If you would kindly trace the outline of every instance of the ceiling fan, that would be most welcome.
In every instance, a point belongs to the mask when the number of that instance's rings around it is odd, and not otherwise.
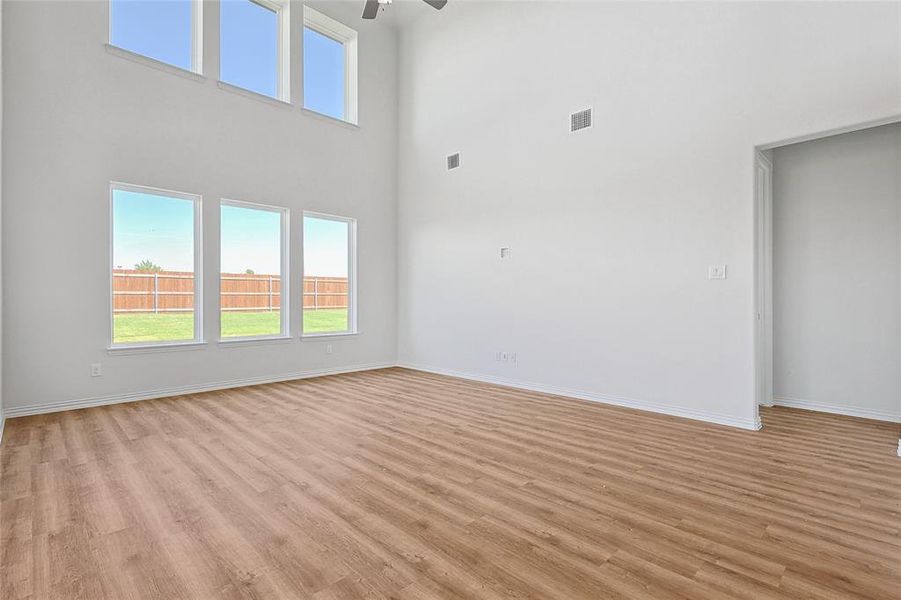
[[[380,6],[391,4],[393,0],[366,0],[362,17],[365,19],[375,19],[378,14]],[[447,0],[422,0],[434,8],[440,10],[447,4]]]

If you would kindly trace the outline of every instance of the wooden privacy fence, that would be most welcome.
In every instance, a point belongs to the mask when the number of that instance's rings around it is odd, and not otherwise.
[[[189,272],[166,271],[152,272],[123,269],[113,269],[113,304],[115,313],[161,313],[184,312],[193,310],[194,292],[194,274]],[[280,311],[281,291],[281,281],[279,276],[266,274],[240,274],[222,273],[220,280],[220,302],[223,311]],[[305,277],[303,283],[303,310],[335,309],[347,308],[348,283],[346,278],[328,277]]]
[[[322,277],[305,277],[303,281],[303,310],[310,310],[348,308],[348,278]]]

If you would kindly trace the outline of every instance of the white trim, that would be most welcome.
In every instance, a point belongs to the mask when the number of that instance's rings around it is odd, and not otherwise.
[[[291,95],[291,43],[290,0],[283,0],[282,7],[279,11],[279,31],[278,48],[279,74],[278,87],[279,99],[290,104],[292,100]]]
[[[203,344],[203,251],[202,196],[197,194],[125,183],[112,180],[109,184],[109,258],[108,266],[109,280],[109,338],[108,351],[121,350],[132,350],[150,347],[165,347]],[[166,340],[143,343],[132,343],[118,344],[114,342],[114,300],[113,271],[115,267],[114,256],[114,194],[116,190],[160,196],[193,202],[194,234],[193,246],[194,254],[194,338],[190,340]]]
[[[901,439],[899,439],[898,447],[897,452],[897,454],[900,458],[901,456]],[[0,436],[2,436],[2,431],[0,431]]]
[[[803,399],[779,397],[774,397],[774,405],[812,411],[828,413],[875,420],[901,423],[901,412],[894,412],[863,408],[832,405]]]
[[[636,399],[603,395],[565,388],[473,373],[457,371],[400,361],[397,366],[414,370],[443,375],[542,393],[647,411],[749,430],[760,430],[762,426],[759,418],[746,420],[712,412],[682,408]]]
[[[203,0],[194,0],[192,7],[192,69],[195,74],[203,74]]]
[[[175,341],[171,342],[151,342],[130,344],[114,345],[107,346],[107,353],[111,355],[122,355],[191,350],[199,350],[206,346],[207,342],[188,341],[182,342]]]
[[[5,423],[6,417],[5,415],[2,417],[0,417],[0,444],[2,444],[3,435],[5,428]],[[901,456],[901,442],[899,442],[899,456]]]
[[[206,273],[203,261],[203,210],[202,196],[196,194],[194,217],[194,316],[195,337],[193,341],[204,342],[204,281]]]
[[[388,368],[396,365],[392,362],[381,362],[349,366],[343,368],[302,371],[273,376],[237,379],[211,383],[171,387],[147,391],[61,401],[23,407],[8,407],[5,417],[10,418],[124,403],[228,389],[339,374]]]
[[[108,43],[103,45],[109,54],[158,70],[199,82],[206,82],[206,77],[202,74],[134,52],[124,48]]]
[[[294,107],[288,101],[239,86],[222,80],[217,80],[217,86],[224,91],[257,101],[265,103],[284,109],[290,109]]]
[[[219,296],[219,331],[217,335],[217,340],[229,342],[260,340],[272,340],[290,337],[290,268],[289,259],[290,251],[289,244],[290,232],[289,217],[290,213],[288,208],[258,203],[221,198],[219,215],[220,219],[219,236],[219,248],[218,252],[220,260],[219,279],[220,283]],[[222,306],[221,281],[222,231],[221,222],[222,206],[230,206],[244,209],[278,213],[280,217],[280,276],[279,283],[280,289],[279,296],[280,330],[277,335],[268,334],[256,336],[222,337]]]
[[[345,95],[344,118],[334,120],[341,120],[354,125],[358,124],[358,32],[350,27],[304,4],[303,21],[303,26],[332,39],[342,44],[345,51]],[[305,95],[303,105],[306,110],[316,113],[319,112],[305,106]]]
[[[286,343],[291,342],[294,338],[290,336],[246,336],[244,337],[224,338],[217,341],[218,346],[224,348],[234,348],[252,346]]]
[[[359,335],[357,316],[357,221],[353,218],[310,211],[303,211],[301,226],[301,252],[304,253],[304,225],[303,220],[307,217],[323,220],[328,220],[347,223],[348,246],[347,250],[348,262],[347,270],[348,290],[348,301],[347,330],[332,332],[320,332],[309,334],[303,333],[303,290],[301,290],[301,338],[322,337],[328,337],[340,335]],[[302,282],[307,275],[303,270],[304,265],[302,263]]]
[[[330,338],[351,337],[360,335],[361,331],[346,331],[344,332],[340,332],[330,333],[326,332],[322,333],[313,333],[302,335],[301,338],[304,341],[314,341],[318,339]]]
[[[249,0],[276,13],[278,19],[277,60],[278,64],[277,93],[278,99],[286,103],[291,104],[291,91],[290,78],[291,74],[290,59],[290,0]]]
[[[755,238],[755,264],[756,268],[755,289],[755,341],[756,359],[755,378],[756,398],[759,406],[773,406],[773,296],[772,291],[773,267],[773,165],[769,158],[758,151],[755,155],[754,180],[756,233]]]
[[[901,114],[896,114],[864,122],[803,135],[796,136],[769,143],[760,144],[755,147],[759,150],[769,150],[784,146],[810,141],[843,134],[901,122]]]
[[[361,129],[358,124],[349,122],[305,107],[301,107],[301,111],[304,116],[311,117],[319,120],[350,129]]]

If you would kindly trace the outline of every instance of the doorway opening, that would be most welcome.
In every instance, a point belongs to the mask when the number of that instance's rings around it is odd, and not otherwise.
[[[901,114],[874,122],[758,146],[754,152],[755,244],[755,345],[756,407],[790,407],[901,423],[901,257]],[[758,412],[765,426],[768,409]]]

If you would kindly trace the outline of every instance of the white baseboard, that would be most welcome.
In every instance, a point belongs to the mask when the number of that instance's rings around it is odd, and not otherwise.
[[[759,430],[762,426],[759,418],[746,420],[700,410],[688,409],[635,399],[602,395],[576,390],[473,373],[463,372],[400,361],[397,366],[415,370],[531,391],[648,411],[750,430]]]
[[[901,423],[901,413],[895,413],[864,408],[831,405],[812,401],[794,398],[774,397],[774,405],[801,409],[876,420]]]
[[[147,391],[62,401],[19,407],[6,407],[4,417],[10,418],[130,402],[205,392],[263,384],[378,369],[397,366],[394,362],[383,362],[349,366],[341,368],[302,371],[274,376],[230,380],[204,384],[181,386]]]

